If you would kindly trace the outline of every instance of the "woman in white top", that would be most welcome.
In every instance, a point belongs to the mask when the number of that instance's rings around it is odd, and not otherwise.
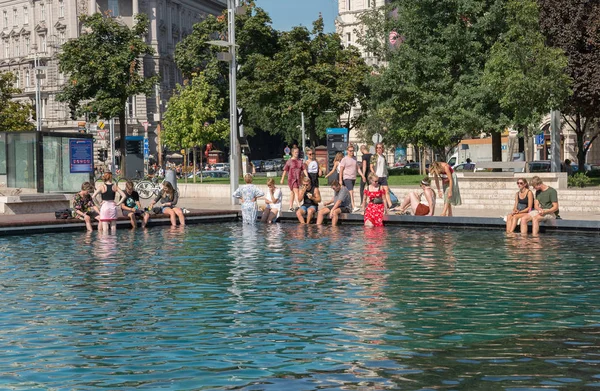
[[[311,180],[312,186],[319,188],[319,178],[321,175],[321,170],[319,164],[316,160],[315,156],[315,150],[310,149],[306,152],[307,158],[306,162],[307,168],[307,172],[308,176]]]
[[[267,181],[267,185],[269,189],[265,194],[265,208],[262,215],[261,222],[266,223],[271,223],[277,220],[279,216],[282,206],[282,194],[281,189],[275,187],[275,182],[273,178],[269,178]]]

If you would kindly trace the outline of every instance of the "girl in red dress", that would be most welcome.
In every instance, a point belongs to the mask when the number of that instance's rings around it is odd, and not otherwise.
[[[385,189],[381,188],[378,182],[378,177],[373,173],[368,175],[369,186],[364,191],[364,195],[362,207],[365,211],[364,216],[364,225],[367,227],[378,227],[383,226],[383,217],[386,212],[386,206],[384,198],[386,193]]]

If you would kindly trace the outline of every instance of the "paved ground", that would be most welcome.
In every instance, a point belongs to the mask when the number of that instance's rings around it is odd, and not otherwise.
[[[180,206],[194,211],[199,210],[221,210],[225,211],[230,210],[240,210],[239,205],[232,205],[229,199],[191,198],[181,198],[179,202]],[[10,224],[25,225],[29,222],[37,222],[42,221],[55,220],[54,213],[42,213],[40,214],[0,215],[0,224],[5,225]],[[470,209],[463,207],[454,207],[454,215],[458,217],[483,217],[492,218],[501,217],[508,212],[508,209],[504,211],[499,209]],[[588,220],[600,221],[600,213],[581,214],[564,212],[560,216],[565,220],[579,220],[590,221]],[[145,206],[150,201],[146,201],[142,204]]]

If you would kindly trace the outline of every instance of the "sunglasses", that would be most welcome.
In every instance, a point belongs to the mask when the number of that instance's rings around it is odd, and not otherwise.
[[[519,181],[518,180],[517,185],[524,185],[524,182]]]

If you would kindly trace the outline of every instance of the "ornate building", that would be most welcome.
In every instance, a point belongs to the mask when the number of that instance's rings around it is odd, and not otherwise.
[[[72,131],[78,128],[78,121],[71,120],[67,104],[55,101],[55,96],[65,82],[64,76],[58,72],[57,56],[66,40],[77,38],[81,34],[80,15],[110,11],[111,15],[131,27],[136,13],[147,13],[151,22],[147,41],[155,50],[155,56],[144,59],[143,71],[145,75],[160,74],[161,82],[155,97],[135,96],[130,98],[128,118],[128,134],[135,134],[146,125],[151,133],[168,98],[176,83],[181,82],[181,75],[174,62],[175,45],[192,31],[192,26],[210,14],[219,15],[226,7],[226,0],[0,0],[0,72],[11,71],[17,76],[17,86],[24,91],[17,99],[35,102],[36,86],[35,63],[39,61],[41,126],[43,130],[60,131]],[[150,137],[152,146],[155,137]]]

